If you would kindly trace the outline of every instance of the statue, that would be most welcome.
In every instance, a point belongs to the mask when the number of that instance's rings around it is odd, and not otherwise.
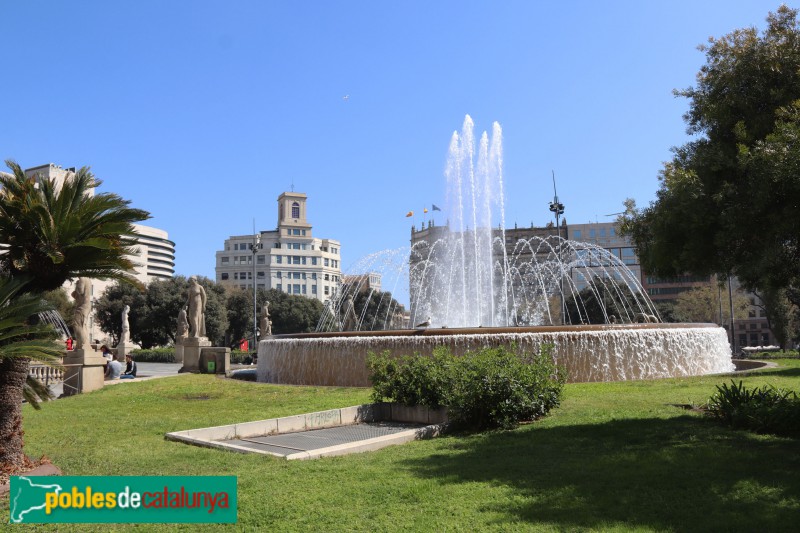
[[[261,336],[263,337],[272,335],[272,331],[271,329],[272,323],[270,319],[269,306],[270,301],[266,301],[262,309],[262,314],[260,324]]]
[[[88,321],[91,310],[91,279],[83,277],[77,280],[75,288],[71,295],[74,299],[75,303],[73,318],[73,326],[75,342],[74,347],[76,350],[80,350],[89,345]]]
[[[357,328],[357,317],[355,311],[352,295],[348,295],[345,301],[344,308],[342,312],[342,331],[355,331]]]
[[[206,333],[205,322],[206,294],[205,290],[198,282],[195,276],[189,277],[188,300],[187,305],[188,309],[189,337],[196,338],[206,338]]]
[[[178,316],[176,336],[176,342],[184,339],[188,337],[189,328],[189,324],[187,319],[187,315],[186,308],[182,307],[179,312]]]
[[[122,330],[120,339],[120,343],[130,343],[130,329],[128,316],[130,309],[129,305],[125,305],[122,312]]]

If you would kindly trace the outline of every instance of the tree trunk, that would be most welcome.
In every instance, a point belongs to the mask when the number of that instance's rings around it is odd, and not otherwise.
[[[23,451],[22,405],[23,397],[23,387],[25,383],[28,371],[29,359],[12,357],[0,359],[0,471],[9,467],[22,467],[25,463],[25,457]]]

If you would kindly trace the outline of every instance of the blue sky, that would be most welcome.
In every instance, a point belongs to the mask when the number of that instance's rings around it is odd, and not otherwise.
[[[655,197],[661,163],[670,157],[670,147],[687,141],[682,115],[688,104],[671,92],[692,85],[705,57],[696,46],[739,27],[765,27],[765,17],[780,4],[760,1],[576,1],[435,2],[105,1],[56,2],[0,0],[2,83],[0,87],[0,157],[14,159],[26,168],[51,162],[66,167],[88,165],[103,182],[101,190],[117,193],[154,216],[146,223],[166,230],[176,243],[176,273],[214,276],[215,253],[229,235],[246,233],[276,228],[276,196],[292,187],[309,195],[309,217],[315,236],[341,240],[344,268],[371,252],[408,245],[412,221],[405,214],[445,200],[444,170],[450,137],[470,113],[479,134],[497,120],[503,127],[507,226],[548,223],[554,169],[568,222],[608,221],[628,196],[644,206]]]

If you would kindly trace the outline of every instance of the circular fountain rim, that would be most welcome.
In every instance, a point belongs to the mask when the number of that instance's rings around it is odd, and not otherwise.
[[[606,331],[618,331],[664,329],[713,328],[719,328],[719,324],[711,323],[635,323],[630,324],[606,324],[582,325],[501,327],[426,328],[370,331],[324,332],[288,334],[280,334],[264,338],[260,340],[335,338],[360,337],[434,336],[475,335],[498,334],[579,332]]]

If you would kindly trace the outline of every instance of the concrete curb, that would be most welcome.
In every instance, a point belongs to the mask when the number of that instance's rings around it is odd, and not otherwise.
[[[388,403],[376,403],[250,422],[166,433],[165,439],[194,445],[227,450],[240,453],[256,453],[284,458],[288,460],[298,460],[350,454],[376,450],[388,446],[439,436],[445,431],[448,421],[446,409],[442,408],[436,410],[421,406],[411,407]],[[280,454],[226,443],[227,440],[293,433],[358,424],[388,421],[404,423],[427,424],[422,427],[413,428],[388,435],[289,454]]]

